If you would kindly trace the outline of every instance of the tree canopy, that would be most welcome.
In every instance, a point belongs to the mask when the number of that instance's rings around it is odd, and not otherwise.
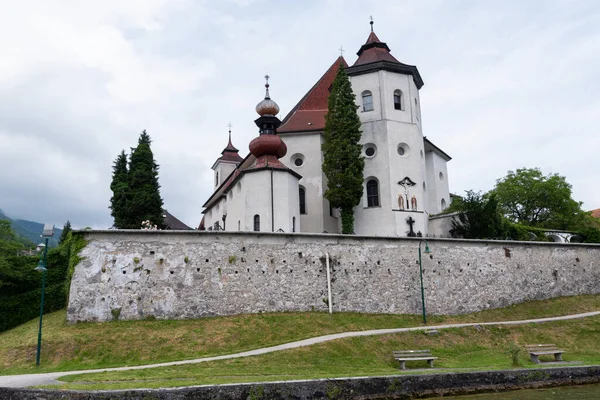
[[[505,234],[505,225],[503,217],[498,206],[498,201],[495,194],[486,195],[482,195],[481,192],[467,191],[466,196],[462,198],[458,197],[453,200],[449,210],[458,212],[457,218],[452,221],[452,226],[455,234],[462,236],[464,238],[474,239],[478,238],[483,239],[497,239],[504,238]]]
[[[496,196],[503,214],[512,222],[535,227],[566,230],[575,229],[580,225],[586,217],[584,212],[581,208],[582,203],[572,200],[572,188],[565,177],[555,174],[543,175],[539,168],[522,168],[515,171],[509,171],[505,177],[498,179],[493,192]]]
[[[113,178],[111,184],[113,195],[111,199],[111,214],[114,220],[114,226],[123,229],[140,229],[143,221],[150,221],[159,228],[164,226],[163,208],[163,202],[159,192],[160,186],[158,180],[158,165],[155,161],[152,153],[150,137],[144,129],[139,138],[137,147],[131,149],[131,153],[128,165],[125,151],[121,152],[113,164]]]
[[[446,212],[457,212],[457,216],[452,220],[453,232],[465,238],[529,240],[550,241],[545,230],[552,229],[575,232],[576,240],[594,244],[600,242],[600,221],[581,209],[581,203],[572,199],[571,185],[567,183],[565,178],[557,174],[543,175],[539,169],[523,168],[508,172],[506,176],[498,180],[495,188],[487,193],[467,191],[465,198],[455,198]]]
[[[356,111],[355,96],[352,90],[349,79],[341,64],[332,85],[332,89],[328,98],[328,112],[326,116],[322,149],[323,153],[323,171],[327,179],[328,187],[324,194],[332,207],[341,209],[342,227],[342,233],[349,234],[354,232],[354,207],[358,205],[363,195],[363,182],[364,160],[361,154],[361,145],[358,143],[361,137],[360,126],[360,121]]]

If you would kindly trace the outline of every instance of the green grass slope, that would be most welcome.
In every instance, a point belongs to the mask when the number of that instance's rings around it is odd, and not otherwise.
[[[0,374],[8,374],[70,370],[147,364],[227,354],[269,346],[337,332],[416,326],[421,325],[421,317],[416,315],[399,315],[340,313],[331,315],[323,313],[275,313],[171,321],[119,321],[104,323],[82,323],[68,326],[65,322],[65,310],[45,315],[44,324],[41,368],[35,368],[35,359],[38,319],[33,320],[0,334]],[[431,316],[428,321],[430,325],[442,323],[460,322],[514,320],[563,315],[600,310],[600,295],[561,298],[527,303],[463,316]],[[593,332],[597,327],[584,328]]]

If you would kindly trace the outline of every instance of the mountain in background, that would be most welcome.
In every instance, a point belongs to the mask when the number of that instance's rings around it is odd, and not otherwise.
[[[3,211],[0,208],[0,219],[2,219],[11,221],[12,229],[18,236],[28,240],[35,245],[43,242],[41,235],[43,230],[44,224],[37,222],[19,219],[13,219],[5,215]],[[53,237],[49,238],[49,247],[57,247],[62,231],[62,229],[55,228],[55,231]]]

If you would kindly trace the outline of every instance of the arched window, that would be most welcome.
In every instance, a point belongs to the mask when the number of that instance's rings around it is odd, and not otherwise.
[[[363,111],[372,111],[374,110],[373,105],[373,97],[371,92],[369,91],[365,91],[362,93],[362,97]]]
[[[260,231],[260,217],[257,213],[255,216],[254,214],[254,231]]]
[[[293,217],[292,222],[292,232],[295,232],[296,230],[296,219],[297,218]]]
[[[446,209],[447,205],[446,200],[442,198],[441,201],[441,207],[442,211]]]
[[[305,188],[301,187],[299,189],[299,210],[300,214],[306,214],[306,195]]]
[[[215,174],[215,186],[218,186],[219,182],[219,175],[217,171]]]
[[[376,179],[372,179],[367,182],[366,186],[367,194],[367,206],[370,207],[377,207],[380,205],[379,202],[378,183]]]
[[[394,91],[393,95],[394,105],[394,109],[398,110],[402,110],[404,109],[403,104],[403,94],[401,90],[398,89]]]

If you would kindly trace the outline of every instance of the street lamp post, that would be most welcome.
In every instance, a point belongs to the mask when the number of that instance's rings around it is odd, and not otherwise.
[[[42,330],[43,314],[44,306],[45,284],[47,269],[47,257],[49,241],[49,238],[53,236],[54,232],[54,225],[46,224],[45,223],[42,235],[45,239],[45,243],[42,255],[35,270],[43,273],[42,278],[42,284],[39,322],[38,339],[36,357],[36,367],[40,365],[41,344],[42,338]]]
[[[427,323],[426,314],[426,310],[424,293],[423,276],[422,262],[421,245],[424,241],[425,245],[425,248],[424,253],[427,254],[431,253],[428,244],[425,240],[420,240],[419,244],[419,248],[418,252],[419,256],[419,263],[420,283],[421,293],[422,305],[422,309],[423,323],[425,324]]]

